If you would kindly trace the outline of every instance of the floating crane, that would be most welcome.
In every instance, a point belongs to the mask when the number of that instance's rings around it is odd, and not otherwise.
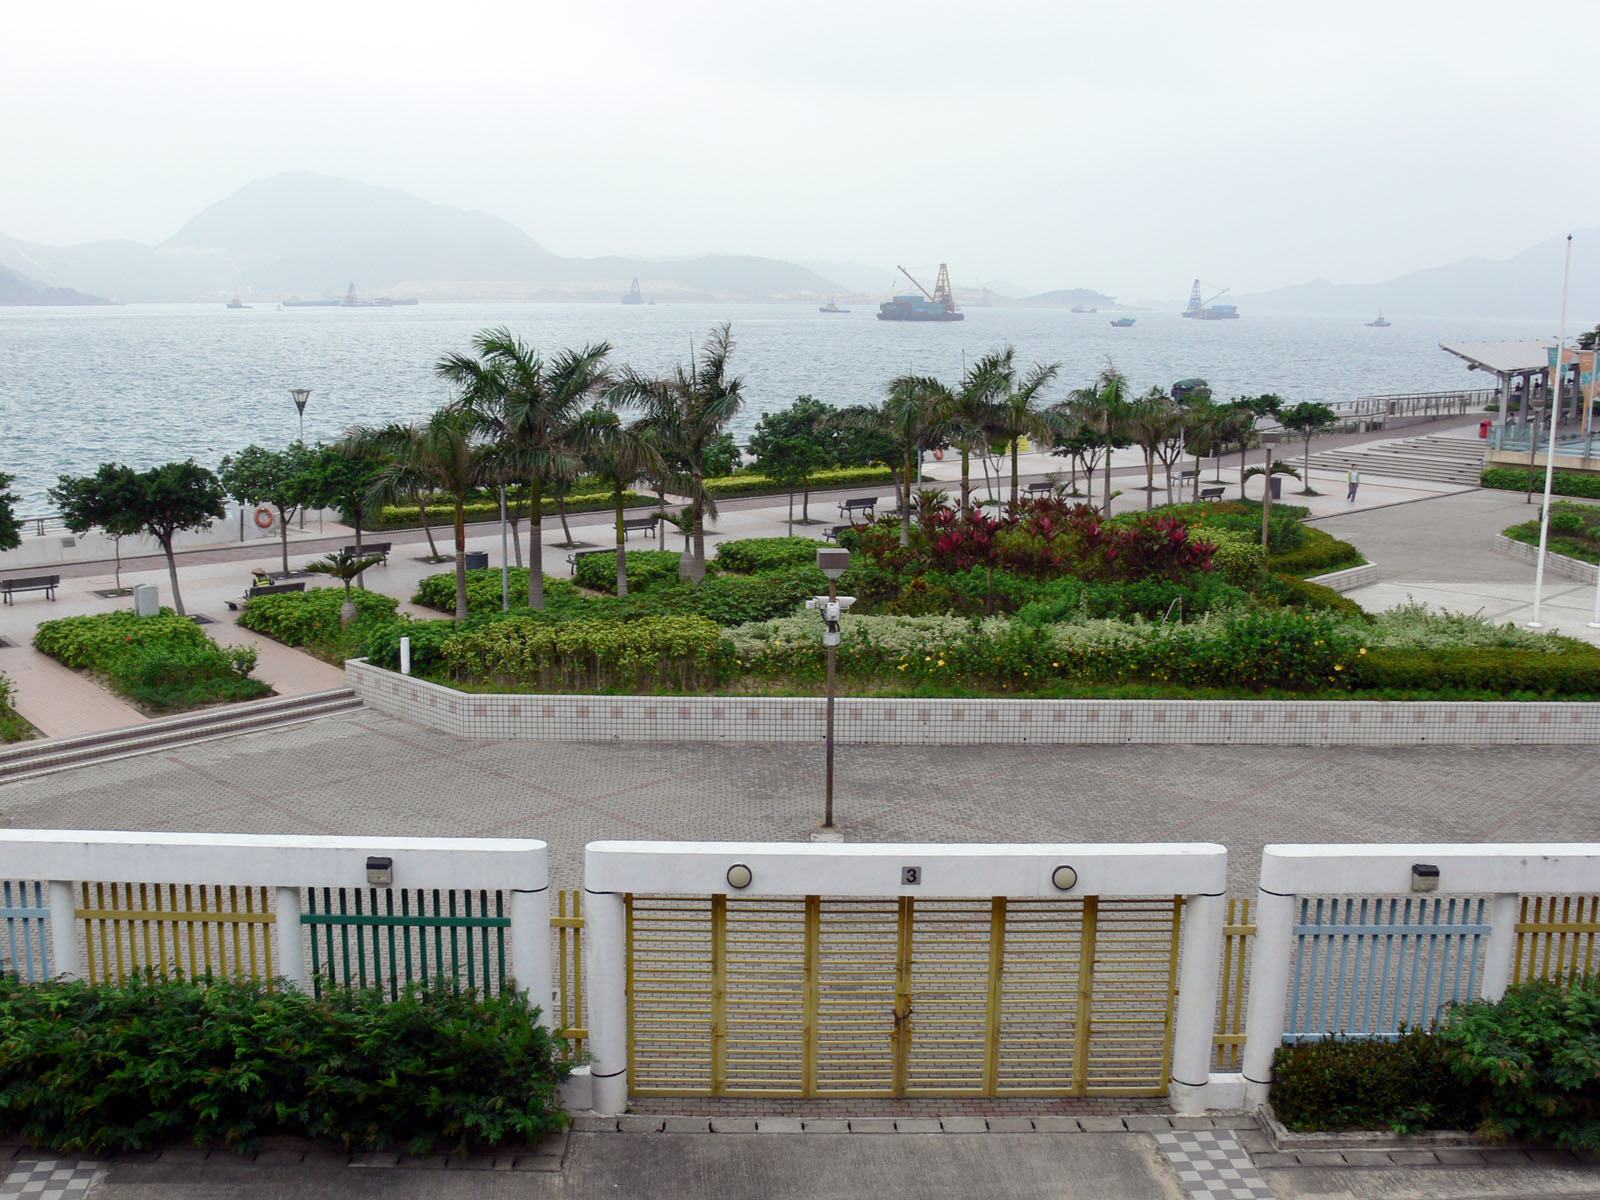
[[[949,278],[947,265],[941,262],[934,291],[930,293],[902,265],[896,267],[921,293],[921,297],[912,294],[898,295],[880,305],[878,319],[886,321],[960,321],[965,315],[957,310]]]
[[[1202,300],[1202,282],[1197,278],[1193,283],[1188,303],[1181,315],[1186,318],[1205,320],[1218,320],[1237,319],[1239,315],[1236,306],[1214,303],[1229,291],[1225,287],[1207,300]]]

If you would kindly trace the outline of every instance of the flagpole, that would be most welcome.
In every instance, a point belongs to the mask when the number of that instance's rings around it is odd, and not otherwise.
[[[1569,233],[1566,248],[1561,315],[1552,371],[1552,387],[1547,389],[1547,405],[1551,422],[1548,446],[1543,505],[1541,514],[1532,620],[1525,624],[1531,629],[1540,629],[1544,627],[1540,620],[1543,582],[1545,573],[1558,425],[1561,408],[1565,327],[1566,326],[1572,237]]]

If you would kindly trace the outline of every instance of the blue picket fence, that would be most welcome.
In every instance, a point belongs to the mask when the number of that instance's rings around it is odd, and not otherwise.
[[[1285,1043],[1341,1036],[1394,1039],[1402,1027],[1430,1026],[1454,1002],[1473,999],[1490,930],[1484,898],[1302,899],[1295,934],[1295,958]]]
[[[14,976],[30,984],[50,978],[47,923],[50,915],[43,882],[0,881],[0,919],[4,919],[4,931],[0,938],[0,974]]]

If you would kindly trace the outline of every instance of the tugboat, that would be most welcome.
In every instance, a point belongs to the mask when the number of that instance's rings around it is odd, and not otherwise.
[[[1367,327],[1385,328],[1390,327],[1391,323],[1384,317],[1381,308],[1379,313],[1375,320],[1365,323]]]
[[[243,303],[237,293],[235,297],[226,303],[226,307],[231,310],[234,309],[248,309],[252,306]]]
[[[641,305],[645,302],[641,292],[639,278],[633,277],[630,290],[621,297],[621,304],[626,305]]]
[[[964,314],[957,310],[949,281],[947,265],[941,262],[934,292],[930,293],[902,267],[897,267],[919,290],[923,295],[906,294],[893,296],[889,301],[881,303],[877,317],[880,321],[931,322],[964,321]]]
[[[840,308],[834,299],[830,299],[827,305],[819,307],[819,312],[823,313],[838,314],[848,314],[850,310]]]
[[[1112,320],[1110,323],[1112,327],[1123,328],[1130,327],[1135,324],[1136,318],[1124,316]]]

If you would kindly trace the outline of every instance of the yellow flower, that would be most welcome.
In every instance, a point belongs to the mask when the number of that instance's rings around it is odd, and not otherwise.
[[[943,667],[946,665],[946,661],[943,659],[939,659],[936,665],[939,667]]]
[[[1358,654],[1361,655],[1366,655],[1367,649],[1363,647],[1359,649]]]
[[[1343,668],[1341,664],[1335,664],[1335,671],[1342,671]]]
[[[905,663],[901,663],[898,667],[899,670],[903,671],[907,668]]]

